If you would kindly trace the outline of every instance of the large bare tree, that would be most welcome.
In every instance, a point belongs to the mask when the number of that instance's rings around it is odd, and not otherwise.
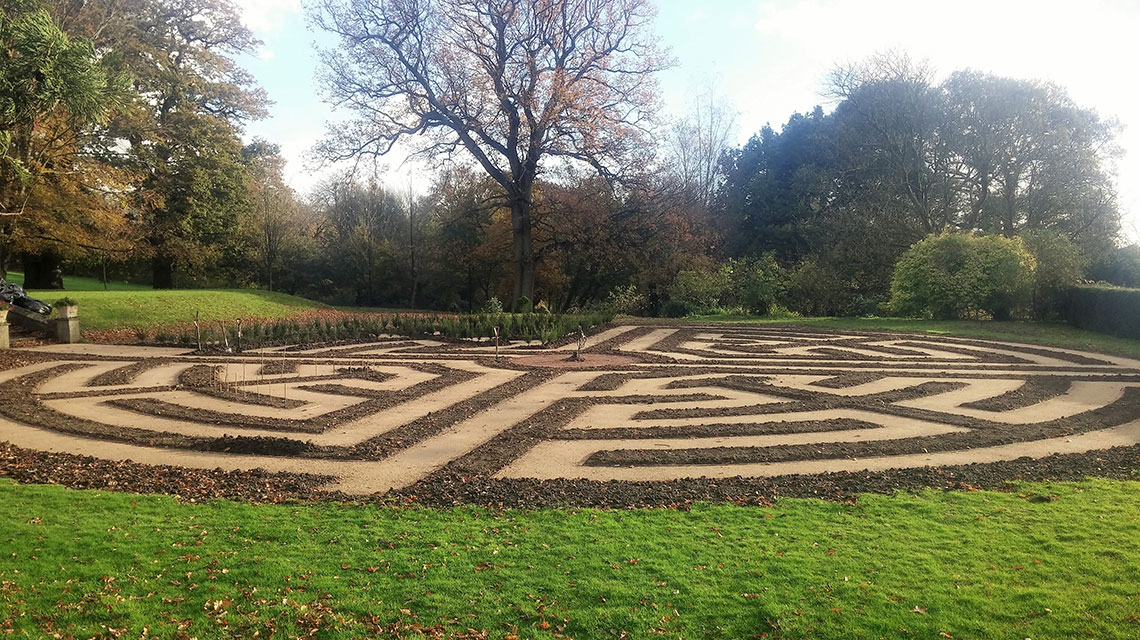
[[[323,51],[323,83],[332,103],[353,113],[349,122],[335,124],[317,150],[327,160],[338,161],[386,154],[406,140],[415,155],[439,158],[465,150],[503,189],[512,215],[515,273],[514,300],[534,297],[535,271],[531,216],[533,187],[545,160],[552,158],[586,163],[608,179],[618,180],[643,167],[653,147],[646,139],[657,103],[654,73],[669,63],[649,31],[654,12],[646,0],[319,0],[311,14],[317,26],[339,37],[339,47]]]
[[[705,208],[711,208],[722,174],[722,155],[733,145],[736,129],[736,115],[729,105],[718,98],[710,87],[693,97],[689,113],[683,118],[674,123],[670,142],[673,168],[685,189]]]

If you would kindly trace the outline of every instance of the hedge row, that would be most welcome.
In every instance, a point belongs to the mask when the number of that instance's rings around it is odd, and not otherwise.
[[[579,326],[586,330],[612,321],[613,313],[598,313],[557,315],[537,313],[515,314],[434,315],[422,314],[371,314],[334,319],[298,320],[289,318],[246,323],[239,341],[236,324],[227,325],[224,337],[219,328],[211,325],[203,327],[201,333],[202,344],[214,347],[228,345],[233,348],[259,348],[264,346],[319,343],[335,341],[368,341],[382,335],[397,335],[411,337],[427,337],[440,336],[457,339],[476,339],[493,337],[497,328],[499,337],[506,341],[540,341],[550,344],[576,333]],[[186,327],[180,334],[160,332],[155,337],[156,343],[194,346],[198,339],[193,330]],[[141,330],[138,335],[140,342],[146,342],[147,334]]]
[[[1130,289],[1105,286],[1079,286],[1072,289],[1066,313],[1068,322],[1081,328],[1129,338],[1140,339],[1140,289]]]

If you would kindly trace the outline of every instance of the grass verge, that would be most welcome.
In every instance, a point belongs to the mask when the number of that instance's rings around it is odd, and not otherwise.
[[[138,291],[151,290],[150,285],[111,281],[105,285],[97,278],[93,278],[77,276],[63,276],[64,292],[79,291]],[[6,281],[22,286],[24,281],[24,273],[9,271],[6,277]],[[36,292],[41,295],[63,295],[57,290],[44,290]]]
[[[747,316],[712,315],[691,317],[675,320],[660,320],[664,322],[720,322],[738,324],[782,324],[856,330],[883,330],[1013,341],[1140,358],[1140,340],[1117,337],[1085,330],[1063,324],[1023,322],[965,321],[945,321],[899,318],[807,318],[781,317],[775,318]]]
[[[320,303],[282,293],[256,290],[148,290],[137,291],[34,291],[29,294],[51,304],[65,295],[79,301],[81,329],[98,331],[113,329],[143,329],[193,320],[195,311],[200,311],[202,321],[215,322],[220,319],[228,321],[241,317],[281,318],[325,307]]]
[[[1016,485],[1011,493],[926,491],[916,495],[862,496],[855,505],[808,499],[781,499],[772,508],[697,505],[689,512],[666,510],[604,511],[589,510],[489,511],[473,508],[423,509],[330,504],[254,505],[225,501],[189,505],[169,498],[0,482],[0,515],[5,523],[0,560],[0,628],[18,634],[88,637],[315,637],[328,638],[382,637],[546,638],[762,637],[783,638],[1135,638],[1140,628],[1140,482],[1120,481]]]

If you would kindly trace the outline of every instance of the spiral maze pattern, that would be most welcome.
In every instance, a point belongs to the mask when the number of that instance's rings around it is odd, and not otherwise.
[[[1092,451],[1140,443],[1140,362],[1124,358],[1011,343],[891,333],[860,333],[800,328],[717,325],[618,325],[589,338],[582,361],[571,360],[576,344],[553,349],[391,338],[361,345],[271,349],[238,355],[196,356],[174,349],[69,344],[42,348],[52,359],[0,373],[0,440],[25,448],[206,469],[260,469],[322,476],[323,488],[357,496],[411,488],[447,477],[492,482],[600,481],[681,482],[696,478],[751,478],[981,463]]]

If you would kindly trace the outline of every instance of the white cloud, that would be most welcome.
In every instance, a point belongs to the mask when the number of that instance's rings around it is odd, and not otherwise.
[[[301,0],[238,0],[238,4],[241,11],[244,24],[258,35],[263,36],[280,27],[286,18],[293,14],[299,13],[301,9]]]

